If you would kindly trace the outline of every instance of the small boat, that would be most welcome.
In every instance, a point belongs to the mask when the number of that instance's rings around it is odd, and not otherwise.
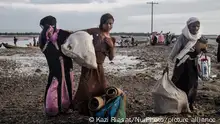
[[[36,49],[40,49],[40,47],[36,46],[27,46],[27,48]]]
[[[20,48],[24,48],[26,47],[21,47],[13,45],[11,45],[7,43],[2,43],[2,44],[5,48],[10,49]]]
[[[34,46],[30,44],[26,44],[27,48],[39,48],[39,46]]]
[[[0,45],[1,48],[2,44],[2,42]]]

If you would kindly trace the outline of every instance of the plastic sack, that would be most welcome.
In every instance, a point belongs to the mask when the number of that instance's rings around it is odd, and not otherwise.
[[[63,54],[71,58],[78,64],[81,66],[82,66],[93,69],[97,69],[97,65],[95,51],[93,43],[93,36],[84,31],[79,31],[70,35],[67,39],[65,43],[61,46],[61,51],[62,49]]]
[[[62,73],[61,90],[61,95],[62,96],[58,97],[59,90],[58,92],[59,83],[56,77],[53,77],[53,79],[50,85],[50,86],[47,91],[45,105],[45,111],[46,115],[51,116],[55,116],[60,113],[59,109],[58,100],[59,98],[61,101],[61,112],[67,112],[70,106],[71,102],[69,98],[68,90],[67,87],[65,77],[64,67],[64,63],[62,57],[60,59]],[[73,88],[75,86],[72,77],[71,81],[72,85]],[[75,95],[75,92],[74,93]]]
[[[47,91],[45,105],[45,111],[46,115],[50,116],[54,116],[58,114],[59,113],[58,104],[58,90],[57,92],[58,86],[58,80],[54,77],[48,90]]]
[[[206,81],[210,79],[211,69],[211,58],[209,57],[205,54],[206,55],[201,55],[198,59],[198,63],[197,67],[199,75],[199,76],[201,79]]]
[[[176,114],[184,112],[191,112],[189,108],[188,99],[186,93],[175,86],[173,83],[169,78],[168,73],[168,66],[167,66],[163,73],[163,75],[162,77],[156,84],[153,91],[152,90],[152,95],[154,103],[154,113],[159,114]]]

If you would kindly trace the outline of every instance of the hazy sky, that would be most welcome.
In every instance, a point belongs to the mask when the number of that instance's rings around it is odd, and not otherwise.
[[[1,14],[0,32],[40,32],[39,21],[42,17],[48,15],[52,15],[56,17],[58,21],[58,27],[63,29],[74,30],[82,29],[86,28],[95,27],[99,25],[101,15],[107,12],[111,13],[114,16],[115,20],[114,26],[112,32],[150,32],[151,15],[151,6],[145,3],[150,1],[148,0],[0,0],[0,16]],[[219,17],[220,10],[220,0],[154,0],[154,2],[160,3],[154,6],[154,30],[159,32],[163,30],[165,32],[170,31],[176,33],[180,33],[186,22],[188,18],[193,16],[197,17],[201,20],[202,32],[205,34],[219,34],[220,28],[220,15]]]

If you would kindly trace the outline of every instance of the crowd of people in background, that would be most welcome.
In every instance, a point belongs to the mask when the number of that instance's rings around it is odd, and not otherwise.
[[[28,44],[26,45],[29,46],[38,47],[39,45],[39,41],[36,40],[36,37],[33,37],[33,45],[31,42]],[[13,41],[14,41],[14,45],[17,46],[18,39],[15,35]]]

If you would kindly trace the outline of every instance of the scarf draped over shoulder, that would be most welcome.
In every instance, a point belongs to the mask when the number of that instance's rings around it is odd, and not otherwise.
[[[190,25],[192,23],[199,21],[197,18],[193,17],[192,17],[187,21],[187,25],[183,28],[182,33],[178,38],[178,39],[169,56],[169,59],[173,61],[174,62],[177,60],[175,59],[184,60],[181,62],[184,62],[189,56],[185,55],[190,51],[193,51],[194,50],[193,46],[197,43],[197,41],[201,36],[200,30],[196,35],[191,34],[189,30],[188,25]]]

